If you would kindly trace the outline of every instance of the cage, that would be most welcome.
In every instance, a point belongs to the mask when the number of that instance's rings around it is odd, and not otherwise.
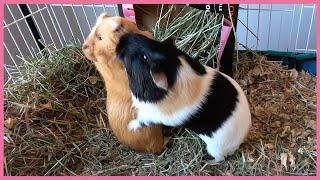
[[[68,74],[69,69],[60,71],[69,75],[58,82],[60,83],[73,79],[88,83],[66,84],[60,91],[71,91],[75,97],[52,95],[51,89],[57,84],[48,81],[44,85],[29,77],[25,78],[27,72],[36,77],[43,75],[39,68],[46,66],[44,62],[48,57],[61,63],[66,60],[71,61],[76,58],[83,59],[79,47],[91,31],[99,14],[106,12],[112,16],[124,16],[137,22],[138,25],[150,31],[161,14],[162,5],[134,5],[135,15],[125,11],[126,6],[118,4],[5,4],[4,9],[4,43],[5,97],[5,175],[12,175],[316,175],[315,126],[315,96],[315,75],[316,29],[316,4],[239,4],[234,30],[229,33],[235,36],[235,46],[237,57],[226,66],[233,68],[232,63],[238,62],[233,76],[245,90],[248,95],[254,120],[252,135],[237,153],[219,166],[211,166],[205,163],[205,153],[198,150],[203,148],[203,143],[195,137],[193,133],[187,130],[173,129],[171,136],[173,141],[171,151],[169,147],[161,156],[144,155],[138,154],[118,143],[108,127],[103,105],[104,101],[103,82],[90,64],[81,65],[77,62],[71,65],[73,69],[86,71],[85,77],[72,72]],[[71,117],[56,112],[55,105],[67,102],[64,111],[76,113]],[[41,92],[30,91],[27,89],[40,85]],[[86,119],[84,126],[78,123],[77,119]],[[19,84],[23,81],[25,89],[21,90]],[[79,102],[73,103],[74,97],[80,98]],[[80,135],[70,129],[79,129]],[[284,65],[295,68],[301,72],[285,67]],[[15,97],[24,92],[24,97]],[[41,114],[46,114],[47,118],[41,118]],[[7,112],[14,106],[14,112]],[[72,122],[60,116],[71,118]],[[56,68],[57,64],[47,67]],[[76,92],[79,87],[83,92]],[[87,106],[97,106],[91,109]],[[41,95],[46,92],[51,94]],[[92,99],[93,94],[97,95]]]

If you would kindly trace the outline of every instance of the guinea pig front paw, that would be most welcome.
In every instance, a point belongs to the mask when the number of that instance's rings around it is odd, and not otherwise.
[[[142,127],[142,126],[139,120],[137,119],[135,120],[133,120],[129,122],[128,127],[128,128],[131,132],[132,130],[135,131],[140,128]]]
[[[214,160],[208,160],[207,164],[208,162],[208,165],[218,165],[222,162],[221,161],[217,161],[213,159]]]
[[[215,158],[211,160],[208,160],[207,164],[208,162],[208,165],[216,165],[221,164],[224,160],[225,159],[224,156],[215,156]]]

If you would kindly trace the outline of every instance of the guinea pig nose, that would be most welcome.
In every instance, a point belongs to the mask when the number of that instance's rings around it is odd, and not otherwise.
[[[84,44],[82,48],[84,50],[88,48],[90,46],[88,44]]]

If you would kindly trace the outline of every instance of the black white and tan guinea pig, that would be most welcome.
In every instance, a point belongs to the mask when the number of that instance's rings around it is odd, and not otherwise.
[[[124,18],[120,17],[109,17],[107,13],[102,13],[99,17],[89,36],[86,39],[83,45],[83,51],[86,57],[92,61],[99,72],[105,84],[106,92],[106,106],[108,117],[109,125],[119,141],[137,151],[148,152],[158,154],[162,152],[165,147],[165,143],[161,125],[152,126],[143,128],[136,132],[128,130],[128,123],[137,117],[136,109],[132,105],[132,100],[127,75],[123,63],[116,59],[115,49],[120,37],[124,34],[131,32],[142,34],[152,39],[152,35],[148,32],[139,30],[135,24]]]
[[[161,124],[173,127],[185,127],[194,131],[206,143],[208,153],[215,158],[209,163],[217,163],[224,160],[225,156],[233,154],[244,140],[251,126],[251,115],[247,99],[243,91],[236,81],[230,77],[210,67],[201,65],[197,60],[193,59],[175,47],[171,41],[159,42],[137,34],[131,33],[121,37],[116,49],[117,56],[123,61],[127,72],[134,105],[138,110],[138,115],[136,119],[130,122],[128,128],[131,130],[136,130],[142,127],[157,124]]]

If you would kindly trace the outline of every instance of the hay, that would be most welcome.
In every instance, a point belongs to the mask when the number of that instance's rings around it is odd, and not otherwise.
[[[184,129],[171,129],[169,132],[171,140],[170,146],[159,156],[140,154],[136,153],[118,142],[107,124],[103,84],[95,68],[83,55],[79,47],[70,47],[50,53],[49,57],[39,56],[35,59],[30,59],[20,66],[21,76],[14,68],[11,75],[15,82],[9,82],[5,84],[5,126],[4,169],[5,175],[316,175],[316,125],[315,86],[316,78],[306,73],[298,73],[293,70],[288,70],[277,63],[267,62],[265,58],[249,52],[242,54],[235,77],[247,93],[253,116],[253,125],[247,140],[234,155],[229,157],[221,165],[213,166],[206,164],[208,157],[204,144],[194,133]]]
[[[214,67],[216,66],[214,62],[217,56],[219,47],[220,32],[222,27],[223,21],[223,14],[217,14],[189,7],[184,7],[180,10],[179,14],[175,14],[178,7],[177,5],[171,5],[167,11],[163,14],[163,4],[162,9],[158,20],[152,30],[154,38],[160,41],[163,41],[169,38],[173,39],[177,48],[181,50],[191,56],[195,58],[197,57],[201,63]]]
[[[82,154],[87,154],[91,156],[88,152],[82,152],[74,155],[74,151],[80,150],[84,143],[88,141],[95,135],[94,131],[100,131],[105,128],[102,123],[102,117],[106,117],[104,111],[104,96],[103,83],[101,80],[97,82],[90,82],[90,78],[99,76],[94,67],[83,55],[81,49],[75,47],[71,47],[53,52],[49,51],[50,57],[39,56],[35,59],[25,60],[23,64],[19,67],[21,75],[12,69],[10,82],[6,83],[5,88],[5,148],[6,155],[5,160],[5,171],[7,175],[50,175],[62,173],[62,170],[67,170],[69,174],[74,174],[78,168],[83,168],[83,163]],[[72,163],[73,167],[64,166],[65,163]]]
[[[249,174],[261,175],[315,175],[316,171],[316,94],[316,77],[304,72],[299,73],[295,70],[289,70],[278,62],[268,62],[264,56],[260,56],[250,51],[241,54],[238,70],[235,74],[235,78],[245,90],[250,104],[251,111],[253,118],[253,126],[250,134],[246,142],[242,147],[244,152],[251,152],[245,156],[247,161],[253,161],[252,167],[247,167],[252,172]]]

